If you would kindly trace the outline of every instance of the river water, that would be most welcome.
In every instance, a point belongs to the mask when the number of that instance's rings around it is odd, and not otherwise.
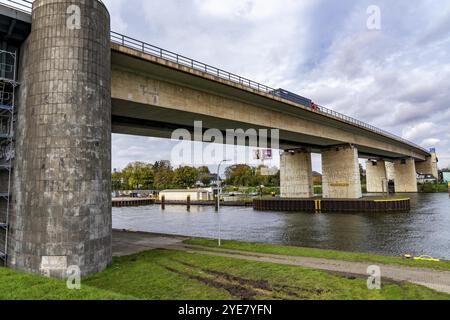
[[[212,207],[192,207],[189,213],[184,206],[166,206],[166,210],[161,210],[160,206],[154,206],[113,209],[113,227],[119,229],[127,229],[139,231],[169,234],[215,238],[220,234],[223,239],[262,243],[329,249],[397,256],[408,254],[420,255],[424,254],[443,259],[450,260],[450,195],[444,194],[418,194],[408,195],[412,200],[412,209],[409,213],[343,214],[322,214],[300,213],[262,212],[255,211],[251,208],[223,207],[218,215]]]

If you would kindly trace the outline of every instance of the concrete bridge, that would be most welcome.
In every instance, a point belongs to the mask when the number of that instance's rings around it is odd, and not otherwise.
[[[324,198],[362,198],[358,158],[366,159],[369,192],[382,192],[387,178],[395,180],[396,192],[417,192],[416,171],[437,175],[437,156],[412,143],[372,126],[312,103],[309,99],[294,100],[272,88],[122,35],[110,31],[110,19],[106,7],[97,0],[36,0],[32,8],[25,0],[23,8],[0,6],[1,66],[13,66],[2,73],[0,80],[9,84],[11,97],[9,115],[5,116],[8,131],[4,139],[12,152],[2,171],[0,196],[5,199],[0,224],[7,239],[3,256],[10,267],[36,273],[48,272],[51,276],[62,277],[68,266],[78,265],[84,276],[103,270],[111,261],[111,132],[169,138],[175,128],[193,129],[194,121],[203,121],[204,128],[230,129],[235,128],[280,129],[280,148],[284,150],[281,161],[281,188],[283,197],[304,198],[313,196],[311,153],[322,153]]]

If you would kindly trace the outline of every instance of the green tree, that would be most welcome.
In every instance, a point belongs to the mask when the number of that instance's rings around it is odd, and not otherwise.
[[[237,186],[257,186],[257,181],[255,175],[255,169],[247,165],[243,164],[240,164],[227,167],[225,171],[226,181],[227,184]]]
[[[191,187],[196,183],[199,176],[198,170],[196,168],[188,166],[184,166],[176,169],[174,173],[174,182],[177,187],[183,188],[187,188]]]
[[[205,186],[209,186],[211,183],[211,174],[209,168],[206,166],[202,166],[197,169],[198,173],[198,178]]]
[[[128,165],[122,172],[122,178],[126,181],[128,189],[132,190],[147,189],[152,189],[154,182],[154,175],[153,168],[151,165],[141,162],[135,162]]]
[[[117,191],[122,190],[127,188],[125,187],[124,189],[124,185],[122,182],[123,177],[122,172],[118,171],[116,171],[112,173],[112,187],[113,191]]]
[[[154,175],[154,188],[160,190],[169,189],[173,189],[175,186],[173,181],[174,179],[174,174],[173,170],[169,161],[158,161],[153,165]]]

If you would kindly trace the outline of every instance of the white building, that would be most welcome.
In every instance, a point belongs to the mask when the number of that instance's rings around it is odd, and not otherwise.
[[[164,195],[166,201],[186,201],[189,195],[192,202],[193,201],[206,201],[213,200],[213,196],[212,192],[206,189],[184,189],[180,190],[164,190],[160,192],[159,197],[161,200]]]

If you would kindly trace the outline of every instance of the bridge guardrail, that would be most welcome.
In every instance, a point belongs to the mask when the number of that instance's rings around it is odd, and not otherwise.
[[[280,98],[275,93],[277,89],[267,86],[246,78],[209,65],[184,56],[161,48],[119,33],[111,31],[111,42],[122,45],[156,57],[160,58],[218,77],[253,89],[272,96]],[[369,124],[338,112],[317,104],[315,108],[311,108],[313,112],[317,112],[360,127],[409,145],[413,147],[428,153],[428,150],[410,141]],[[20,10],[30,13],[32,6],[32,2],[25,0],[6,0],[11,4],[10,6]]]

